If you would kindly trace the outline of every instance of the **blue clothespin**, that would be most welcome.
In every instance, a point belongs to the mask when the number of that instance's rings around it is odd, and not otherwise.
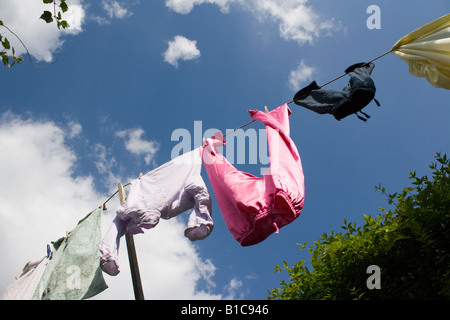
[[[51,254],[51,248],[49,244],[47,244],[47,258],[49,258]]]

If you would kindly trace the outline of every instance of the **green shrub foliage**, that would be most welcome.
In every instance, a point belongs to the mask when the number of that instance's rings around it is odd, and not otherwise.
[[[291,266],[284,262],[283,267],[275,266],[275,272],[289,272],[289,282],[281,281],[280,288],[273,288],[267,299],[296,299],[300,300],[333,299],[366,299],[370,300],[381,299],[450,299],[450,162],[447,156],[437,153],[435,162],[430,165],[432,178],[416,176],[416,172],[409,172],[409,178],[413,182],[400,193],[387,194],[385,188],[378,186],[374,188],[387,197],[387,201],[393,209],[388,211],[381,207],[378,216],[364,215],[364,224],[359,227],[354,223],[344,221],[342,228],[344,232],[324,234],[309,247],[310,262],[300,261]],[[367,269],[371,265],[379,266],[379,289],[367,285],[370,274]],[[304,243],[299,249],[304,250],[308,244]]]

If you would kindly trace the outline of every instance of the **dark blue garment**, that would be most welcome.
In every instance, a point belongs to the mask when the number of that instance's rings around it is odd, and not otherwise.
[[[349,74],[350,78],[348,85],[340,91],[338,90],[329,90],[321,89],[314,80],[311,84],[297,92],[293,100],[296,104],[320,114],[332,114],[338,121],[351,114],[360,112],[369,118],[369,116],[360,110],[368,105],[374,98],[376,90],[374,82],[370,76],[372,71],[375,67],[373,63],[358,63],[347,68],[345,73]],[[367,120],[358,115],[359,118],[365,121]]]

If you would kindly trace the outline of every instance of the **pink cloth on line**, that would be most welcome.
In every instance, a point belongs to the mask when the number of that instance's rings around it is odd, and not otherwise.
[[[207,140],[202,155],[203,163],[212,186],[219,207],[229,230],[237,241],[243,246],[254,245],[264,240],[273,233],[296,219],[300,214],[303,207],[305,190],[303,169],[298,151],[290,136],[289,116],[290,110],[286,103],[268,113],[255,110],[248,111],[252,118],[265,124],[268,140],[270,159],[270,167],[261,178],[239,171],[222,155],[215,149],[223,144],[223,140],[216,137]]]

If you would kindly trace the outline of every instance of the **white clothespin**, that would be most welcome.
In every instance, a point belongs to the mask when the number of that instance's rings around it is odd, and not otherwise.
[[[121,204],[125,202],[126,195],[122,184],[120,181],[118,184],[119,196],[120,202]]]

